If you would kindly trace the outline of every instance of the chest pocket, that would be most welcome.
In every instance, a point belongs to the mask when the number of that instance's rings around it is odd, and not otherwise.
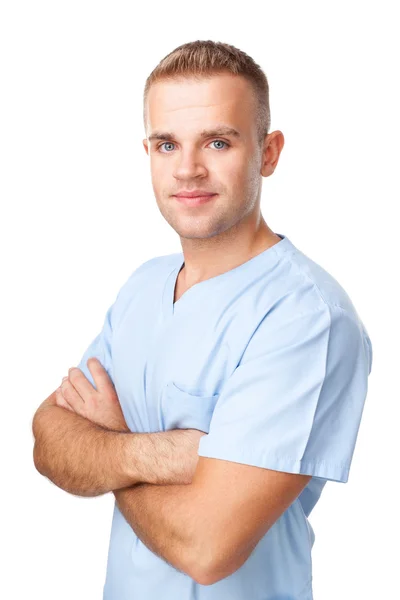
[[[161,411],[160,418],[163,430],[182,429],[198,429],[208,434],[211,420],[215,405],[220,394],[208,395],[197,395],[184,391],[177,386],[174,382],[171,381],[166,384],[161,397]]]

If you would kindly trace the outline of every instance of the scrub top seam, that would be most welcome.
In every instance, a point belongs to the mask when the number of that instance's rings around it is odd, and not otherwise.
[[[319,286],[313,279],[302,267],[297,261],[295,255],[300,251],[297,249],[293,250],[289,256],[287,256],[288,250],[289,249],[285,249],[282,253],[275,250],[275,253],[284,260],[293,264],[294,264],[298,271],[300,273],[309,280],[313,287],[317,291],[320,298],[327,307],[334,307],[339,308],[345,312],[349,316],[353,315],[348,311],[346,307],[332,301],[328,301],[323,294]]]

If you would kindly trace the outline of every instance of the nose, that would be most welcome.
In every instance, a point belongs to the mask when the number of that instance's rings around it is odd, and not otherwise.
[[[207,170],[199,154],[194,150],[192,151],[180,152],[174,170],[174,178],[181,180],[187,180],[198,177],[204,176],[207,174]]]

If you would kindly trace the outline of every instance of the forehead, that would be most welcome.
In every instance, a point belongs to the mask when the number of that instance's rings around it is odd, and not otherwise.
[[[150,136],[154,130],[180,132],[197,131],[201,133],[215,125],[225,124],[244,134],[254,127],[255,101],[253,90],[250,83],[242,77],[226,73],[200,79],[184,77],[158,81],[150,87],[147,99],[147,118],[146,129]]]

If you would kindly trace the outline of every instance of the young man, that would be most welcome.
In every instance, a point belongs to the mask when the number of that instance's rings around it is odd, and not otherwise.
[[[149,259],[132,273],[107,312],[102,330],[89,346],[77,368],[70,369],[61,386],[39,408],[33,420],[35,466],[61,488],[75,494],[91,496],[113,491],[115,502],[104,594],[106,600],[156,599],[171,600],[247,600],[312,600],[311,550],[315,535],[307,519],[327,481],[347,482],[367,391],[367,382],[372,364],[371,340],[348,295],[331,275],[300,251],[285,235],[271,231],[260,212],[262,179],[274,173],[285,140],[280,130],[268,133],[270,122],[267,78],[258,65],[243,52],[227,44],[199,41],[182,45],[166,56],[147,79],[144,96],[145,150],[149,156],[154,194],[162,215],[180,237],[183,252]]]

